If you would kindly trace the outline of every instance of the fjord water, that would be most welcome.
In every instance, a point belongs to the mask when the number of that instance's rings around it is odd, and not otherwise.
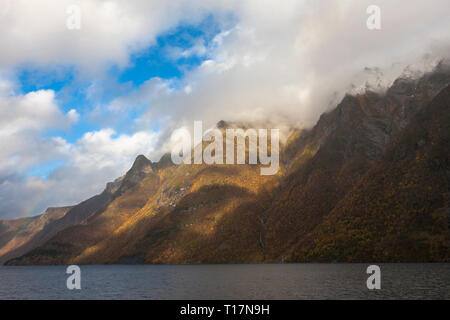
[[[368,264],[259,264],[237,265],[103,265],[81,266],[81,290],[67,290],[66,283],[67,275],[65,266],[42,266],[0,267],[0,299],[450,299],[450,263],[425,264],[415,263],[413,264],[379,264],[381,271],[381,289],[372,291],[367,289],[366,284],[367,276],[366,271]]]

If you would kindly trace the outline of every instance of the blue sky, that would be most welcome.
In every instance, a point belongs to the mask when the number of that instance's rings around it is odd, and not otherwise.
[[[201,53],[195,52],[188,55],[173,55],[174,50],[179,53],[190,49],[199,43],[206,48],[211,45],[211,42],[217,34],[222,31],[212,15],[209,15],[198,24],[194,25],[180,25],[158,36],[153,44],[144,49],[130,55],[129,62],[124,69],[115,64],[111,65],[107,71],[107,81],[103,78],[81,78],[76,67],[72,65],[62,65],[47,67],[35,67],[31,65],[22,65],[17,68],[16,72],[22,94],[39,90],[53,90],[62,111],[66,113],[75,108],[80,115],[79,121],[66,130],[59,130],[51,129],[42,133],[43,137],[60,136],[70,143],[74,143],[86,133],[100,129],[103,124],[96,123],[91,117],[87,116],[97,105],[108,105],[113,99],[137,89],[146,81],[152,78],[158,78],[171,81],[174,86],[182,79],[186,72],[193,70],[208,58],[207,53]],[[113,123],[117,135],[130,132],[134,120],[140,117],[146,109],[137,107],[131,108],[125,115],[121,115],[120,121]],[[26,171],[28,175],[40,177],[46,179],[53,170],[64,165],[66,162],[57,158],[47,162],[31,168]],[[89,87],[94,83],[99,83],[103,86],[100,94],[94,97],[88,97]],[[107,114],[108,110],[102,109]],[[155,126],[159,125],[156,121]]]

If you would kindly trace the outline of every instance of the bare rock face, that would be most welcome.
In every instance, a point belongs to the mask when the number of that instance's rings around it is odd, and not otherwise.
[[[105,192],[112,194],[114,194],[120,187],[124,178],[124,176],[122,176],[116,179],[112,182],[108,182],[106,185]]]
[[[116,179],[110,186],[111,191],[114,191],[114,196],[117,196],[125,192],[135,186],[139,183],[149,174],[153,172],[152,166],[152,162],[143,155],[139,155],[135,160],[132,166],[123,178]]]
[[[139,155],[135,160],[135,161],[130,169],[126,174],[123,183],[127,182],[132,183],[137,183],[141,181],[145,176],[147,174],[151,172],[153,172],[152,167],[152,162],[149,160],[143,155]]]
[[[407,125],[419,110],[429,103],[443,89],[450,83],[450,65],[442,62],[431,72],[425,74],[419,78],[411,78],[405,75],[395,80],[391,87],[383,94],[370,91],[356,95],[346,95],[334,110],[323,114],[315,126],[310,130],[303,131],[287,148],[288,157],[283,159],[285,166],[290,167],[294,161],[300,157],[307,147],[309,152],[315,153],[327,141],[332,140],[340,147],[335,151],[340,153],[346,159],[350,159],[359,154],[371,160],[375,160],[380,156],[384,149]]]
[[[165,153],[160,159],[158,162],[155,162],[151,164],[154,171],[156,171],[164,169],[168,167],[174,166],[176,165],[172,162],[171,155],[170,153]]]

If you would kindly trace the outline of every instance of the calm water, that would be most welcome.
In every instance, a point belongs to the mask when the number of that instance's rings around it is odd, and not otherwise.
[[[369,291],[366,286],[366,269],[369,264],[298,264],[270,265],[131,265],[81,266],[81,290],[67,290],[65,267],[60,266],[10,267],[0,267],[0,299],[450,299],[450,264],[379,264],[381,268],[381,290]]]

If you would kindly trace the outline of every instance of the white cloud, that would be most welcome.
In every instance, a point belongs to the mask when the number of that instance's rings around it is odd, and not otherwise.
[[[284,1],[280,3],[269,1],[243,1],[226,6],[239,18],[236,26],[217,35],[205,56],[206,60],[198,68],[186,74],[180,89],[155,95],[155,87],[149,82],[133,94],[144,98],[147,92],[153,92],[147,115],[139,121],[145,125],[148,119],[163,117],[172,120],[165,125],[178,126],[188,124],[197,119],[202,119],[209,126],[221,119],[234,120],[265,121],[269,119],[276,123],[284,122],[308,126],[314,124],[321,113],[335,105],[345,92],[360,87],[365,87],[368,79],[375,86],[386,86],[410,64],[421,66],[450,55],[450,21],[445,13],[450,9],[450,2],[438,0],[431,6],[421,1],[396,1],[380,0],[377,4],[381,7],[382,30],[373,31],[366,28],[366,7],[373,3],[369,1]],[[132,105],[136,101],[122,96],[121,101],[123,105]]]
[[[184,49],[177,47],[170,47],[166,50],[167,52],[167,56],[172,59],[175,60],[182,58],[199,57],[203,57],[208,54],[209,47],[208,49],[205,43],[205,40],[201,38],[198,38],[194,40],[194,44],[189,48],[188,49]]]
[[[3,0],[0,9],[0,48],[0,66],[9,66],[24,63],[30,63],[42,65],[73,64],[81,67],[82,71],[90,74],[101,72],[112,63],[124,66],[128,63],[130,54],[145,48],[154,42],[157,36],[161,33],[175,27],[182,21],[188,23],[198,23],[207,14],[222,6],[220,1],[208,0],[194,0],[148,1],[140,0],[128,1],[112,0],[108,1],[100,0],[55,0]],[[66,21],[70,16],[65,10],[71,5],[79,5],[81,12],[81,28],[77,30],[68,30]]]
[[[90,132],[85,133],[82,138],[78,140],[75,146],[73,146],[71,151],[72,155],[71,163],[80,168],[90,168],[88,167],[101,168],[111,166],[119,167],[122,171],[128,168],[136,155],[143,153],[149,157],[154,149],[154,144],[158,134],[146,131],[139,131],[131,135],[117,135],[113,129],[103,129],[98,131]]]
[[[0,151],[0,176],[2,171],[12,172],[15,170],[23,170],[33,165],[47,161],[57,154],[60,146],[57,141],[52,138],[45,138],[41,137],[41,133],[48,129],[55,128],[64,129],[69,127],[70,123],[69,118],[62,114],[55,100],[55,93],[51,90],[42,90],[30,92],[26,94],[14,94],[14,88],[13,84],[7,81],[3,81],[3,87],[9,89],[0,91],[0,140],[2,141]]]
[[[78,122],[79,118],[80,118],[80,114],[74,109],[72,109],[67,112],[67,115],[71,122],[74,123]]]
[[[55,102],[55,96],[53,90],[40,90],[21,95],[9,95],[0,97],[0,121],[2,130],[12,134],[15,132],[26,130],[39,130],[49,126],[55,126],[62,120],[63,116]]]
[[[76,143],[70,143],[60,137],[47,137],[43,134],[50,129],[67,129],[80,118],[75,108],[64,114],[60,110],[52,90],[41,90],[23,94],[15,94],[15,88],[11,82],[3,80],[0,83],[0,201],[2,205],[0,217],[15,217],[43,212],[47,206],[73,204],[102,191],[106,182],[112,180],[125,172],[138,154],[151,155],[158,135],[150,131],[139,131],[132,134],[118,134],[112,129],[105,129],[85,133]],[[55,169],[46,179],[28,175],[26,171],[56,161],[61,162],[60,167]]]
[[[48,206],[53,206],[75,204],[94,195],[99,193],[105,188],[106,182],[113,180],[127,171],[137,155],[144,154],[150,158],[154,150],[154,146],[157,139],[157,133],[140,131],[130,135],[117,135],[113,129],[105,129],[97,131],[88,132],[75,143],[71,144],[61,138],[53,138],[46,141],[42,140],[38,141],[40,150],[34,150],[34,158],[27,160],[27,166],[33,166],[44,160],[59,159],[64,163],[49,174],[46,179],[39,177],[29,177],[17,170],[10,170],[0,167],[0,199],[2,206],[0,217],[15,217],[43,212]],[[4,159],[4,163],[14,166],[17,160],[23,161],[22,156],[12,155]],[[52,151],[52,157],[39,156],[41,152]]]
[[[4,48],[0,53],[0,65],[5,67],[26,62],[36,64],[73,64],[88,73],[98,71],[114,63],[123,66],[127,64],[130,55],[153,44],[157,36],[183,23],[198,23],[210,13],[220,20],[232,13],[237,22],[236,26],[219,34],[208,47],[201,38],[190,48],[171,53],[178,57],[201,56],[208,59],[197,69],[188,74],[182,87],[189,87],[193,90],[186,101],[183,89],[168,96],[162,91],[160,101],[147,101],[153,118],[157,114],[183,120],[199,117],[210,119],[249,116],[262,119],[273,113],[309,125],[315,122],[319,114],[329,107],[332,97],[340,97],[358,73],[366,67],[378,67],[385,72],[384,77],[391,79],[407,64],[416,62],[423,56],[448,46],[450,23],[447,15],[450,5],[447,0],[435,0],[432,6],[420,0],[405,1],[393,0],[381,0],[376,3],[381,8],[382,30],[370,31],[366,26],[366,7],[373,3],[369,0],[354,1],[287,0],[280,3],[269,0],[223,1],[218,0],[128,1],[79,1],[37,2],[10,0],[3,7],[5,19],[1,20],[0,46]],[[108,107],[110,111],[122,111],[140,99],[147,99],[146,90],[156,90],[149,81],[138,91],[116,99]],[[66,29],[66,6],[79,3],[82,14],[82,28],[78,32]],[[309,92],[308,99],[297,100],[298,93],[291,94],[294,87],[297,92]]]

